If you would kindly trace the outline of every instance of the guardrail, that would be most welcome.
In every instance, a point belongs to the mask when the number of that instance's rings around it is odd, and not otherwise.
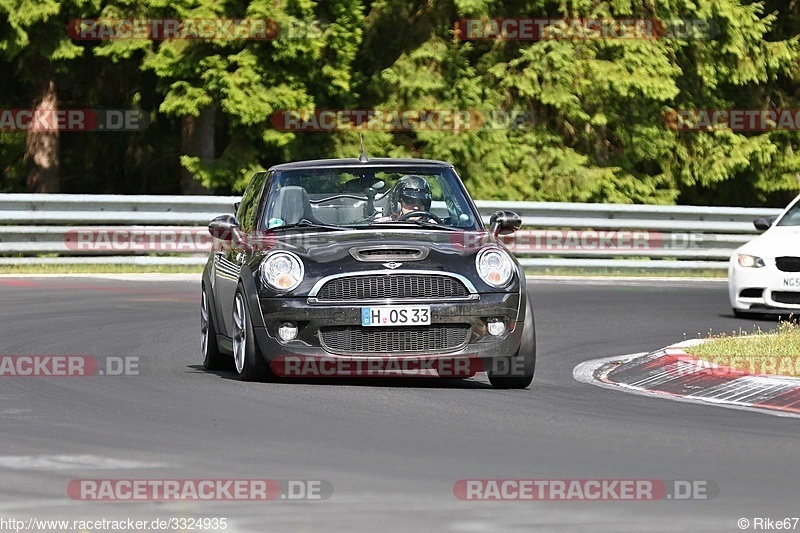
[[[515,211],[523,217],[523,229],[507,239],[507,243],[525,267],[556,268],[564,267],[616,269],[629,268],[651,271],[668,270],[725,270],[732,251],[758,234],[751,222],[756,218],[780,214],[781,209],[528,202],[476,201],[486,223],[491,213],[499,209]],[[206,229],[208,222],[217,215],[234,211],[233,205],[240,197],[0,194],[0,265],[29,264],[79,264],[199,265],[205,262],[205,253],[196,253],[212,241]],[[105,246],[84,246],[84,236],[103,234],[124,236],[117,240],[109,239]],[[161,236],[160,246],[131,246],[130,242],[152,240],[154,235]],[[163,235],[174,235],[173,241],[164,242]]]

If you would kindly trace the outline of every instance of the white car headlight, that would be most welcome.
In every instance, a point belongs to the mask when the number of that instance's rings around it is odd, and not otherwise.
[[[743,267],[748,268],[758,268],[765,267],[765,264],[762,258],[755,256],[744,254],[738,254],[737,259],[738,264]]]
[[[513,262],[507,253],[500,249],[488,249],[480,252],[476,259],[476,265],[478,273],[482,280],[493,287],[501,288],[507,286],[512,278],[514,270]]]
[[[260,277],[265,284],[274,289],[281,291],[290,291],[296,288],[302,282],[304,275],[304,266],[300,258],[294,254],[289,252],[275,252],[262,262],[260,269]]]

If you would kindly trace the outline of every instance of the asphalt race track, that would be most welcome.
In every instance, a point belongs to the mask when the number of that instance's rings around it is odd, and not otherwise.
[[[434,531],[493,532],[516,531],[739,531],[738,519],[781,519],[800,516],[800,420],[640,396],[579,383],[572,377],[573,367],[585,360],[652,350],[705,333],[752,327],[754,322],[735,319],[729,310],[724,282],[529,280],[536,318],[539,356],[534,384],[525,391],[494,391],[481,373],[473,380],[384,379],[266,384],[241,383],[225,372],[204,372],[199,354],[199,281],[131,281],[97,278],[0,278],[0,355],[85,355],[100,358],[137,358],[139,375],[75,377],[0,377],[0,519],[109,519],[227,518],[227,531]],[[73,500],[66,491],[71,481],[90,479],[250,479],[323,480],[332,486],[332,497],[319,501],[218,501],[116,502]],[[719,486],[719,494],[712,500],[610,501],[460,501],[453,493],[454,483],[467,479],[632,480],[703,480]],[[757,322],[768,329],[774,322]]]

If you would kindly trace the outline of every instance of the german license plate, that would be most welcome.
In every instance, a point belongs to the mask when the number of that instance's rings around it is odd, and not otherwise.
[[[362,307],[361,312],[361,320],[362,326],[392,326],[415,325],[429,325],[431,322],[430,306],[380,306],[378,307]]]

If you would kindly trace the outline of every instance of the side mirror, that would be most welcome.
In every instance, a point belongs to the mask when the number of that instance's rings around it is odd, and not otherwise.
[[[775,222],[777,217],[764,217],[756,219],[753,223],[755,228],[761,231],[764,231],[770,228]]]
[[[241,237],[241,231],[239,222],[234,215],[222,215],[213,219],[208,226],[209,232],[214,238],[230,242],[238,241]]]
[[[510,234],[518,230],[522,224],[522,218],[517,214],[510,211],[497,211],[491,215],[489,232],[495,235],[499,235]]]

